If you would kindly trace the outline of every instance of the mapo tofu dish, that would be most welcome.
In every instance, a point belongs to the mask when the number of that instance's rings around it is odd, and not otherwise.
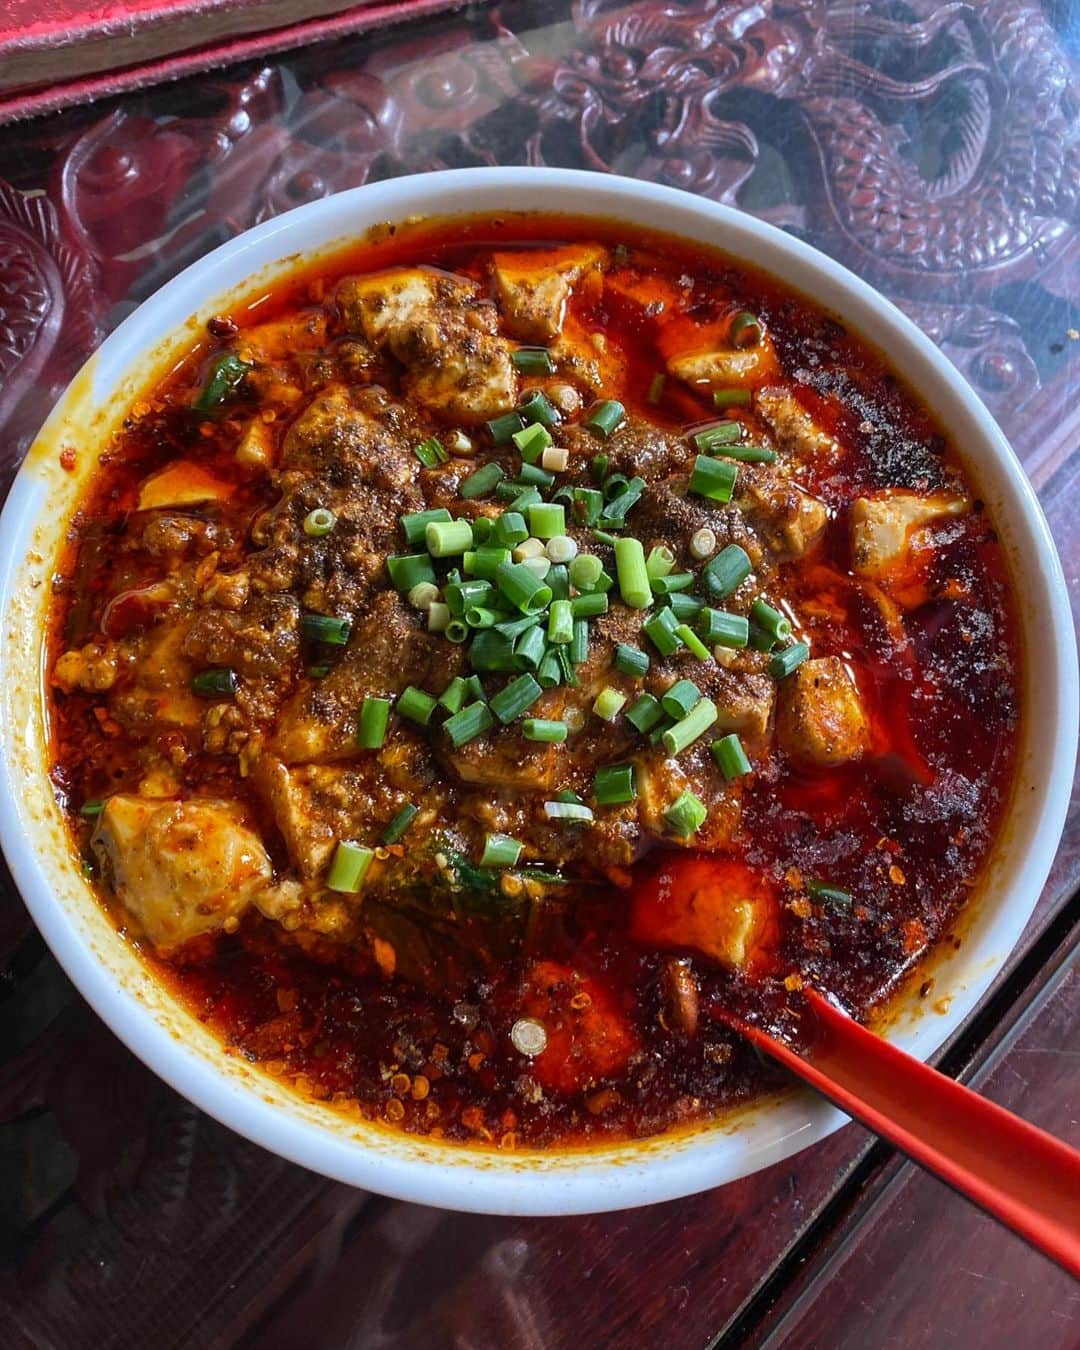
[[[224,1047],[304,1094],[420,1136],[511,1150],[636,1137],[711,1118],[778,1080],[732,1028],[744,1017],[797,1036],[803,987],[813,984],[864,1018],[942,941],[958,941],[957,917],[984,864],[1009,795],[1018,717],[1018,656],[1002,549],[957,450],[870,345],[810,302],[718,252],[608,222],[536,214],[390,226],[211,321],[180,363],[137,401],[98,460],[56,577],[48,670],[53,776],[89,880],[127,938]]]

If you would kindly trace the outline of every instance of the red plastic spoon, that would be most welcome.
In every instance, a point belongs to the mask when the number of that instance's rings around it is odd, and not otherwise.
[[[741,1020],[737,1028],[750,1040],[845,1111],[1002,1222],[1073,1275],[1080,1278],[1080,1152],[943,1075],[862,1027],[812,989],[805,992],[816,1023],[802,1052]]]

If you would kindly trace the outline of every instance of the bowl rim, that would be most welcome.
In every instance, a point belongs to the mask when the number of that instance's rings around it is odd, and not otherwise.
[[[967,382],[912,322],[868,284],[814,248],[741,211],[654,183],[578,170],[480,167],[407,176],[348,190],[275,217],[229,240],[184,269],[124,320],[78,373],[45,424],[13,485],[0,520],[0,610],[5,622],[0,657],[0,697],[5,697],[27,655],[16,642],[18,591],[49,506],[34,456],[91,388],[91,400],[102,407],[146,347],[178,337],[177,313],[205,311],[222,295],[249,293],[261,266],[278,266],[303,254],[327,255],[351,233],[419,214],[435,217],[527,210],[602,218],[627,216],[636,224],[708,244],[761,267],[826,310],[839,313],[865,339],[881,347],[888,339],[891,364],[921,370],[940,400],[933,409],[953,437],[958,422],[971,437],[962,457],[986,456],[978,471],[995,474],[1002,508],[1031,556],[1018,555],[1056,639],[1040,675],[1039,708],[1057,728],[1033,774],[1026,837],[1002,847],[1001,868],[1013,872],[1009,888],[978,917],[985,929],[976,946],[981,959],[952,993],[951,1005],[935,1021],[914,1016],[887,1034],[923,1059],[934,1051],[974,1007],[1020,937],[1046,879],[1065,820],[1077,738],[1077,668],[1068,597],[1053,541],[1034,491],[1000,430]],[[27,763],[47,780],[47,767],[9,716],[27,709],[15,699],[0,724],[0,841],[16,883],[41,933],[75,985],[115,1034],[160,1077],[210,1115],[275,1153],[332,1178],[402,1199],[462,1210],[536,1215],[596,1212],[671,1199],[709,1189],[779,1161],[833,1132],[848,1117],[803,1091],[779,1103],[767,1101],[726,1123],[611,1148],[499,1155],[450,1144],[432,1148],[407,1135],[325,1119],[272,1092],[262,1074],[236,1075],[148,1008],[148,988],[128,988],[111,977],[108,954],[88,941],[70,897],[54,894],[54,880],[75,870],[23,806]],[[1026,690],[1025,727],[1031,722],[1031,688]],[[789,278],[792,272],[811,278],[813,289]],[[921,395],[925,387],[903,372]]]

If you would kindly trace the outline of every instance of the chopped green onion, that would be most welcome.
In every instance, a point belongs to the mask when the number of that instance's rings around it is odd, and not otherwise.
[[[448,456],[441,443],[437,437],[431,437],[414,447],[414,452],[416,456],[425,467],[430,469],[447,460]]]
[[[750,618],[776,641],[785,641],[792,635],[792,622],[781,612],[759,597],[753,603],[750,610]]]
[[[552,568],[552,564],[545,555],[526,557],[521,565],[525,567],[539,579],[544,582]]]
[[[646,396],[646,401],[651,405],[656,405],[661,401],[666,381],[665,373],[659,372],[652,377]]]
[[[104,799],[94,799],[85,801],[80,810],[80,814],[87,819],[93,819],[98,817],[103,813],[106,803]]]
[[[637,794],[635,769],[633,764],[618,764],[603,766],[597,770],[594,779],[593,792],[596,802],[600,805],[614,805],[634,801]]]
[[[587,526],[593,525],[598,518],[603,508],[604,500],[603,493],[597,489],[591,488],[574,488],[572,514],[577,523]]]
[[[557,504],[539,502],[528,507],[528,517],[531,534],[542,540],[548,540],[554,537],[564,535],[566,530],[564,506]]]
[[[609,465],[609,456],[605,453],[601,452],[594,456],[590,463],[590,471],[593,477],[599,480],[603,480],[607,474]]]
[[[502,723],[507,724],[513,721],[528,709],[542,694],[542,689],[530,673],[524,673],[512,680],[490,700],[490,708]]]
[[[387,698],[369,696],[364,698],[359,714],[356,735],[357,744],[363,749],[378,749],[383,745],[387,729],[391,702]]]
[[[625,418],[625,410],[622,404],[615,400],[602,400],[593,406],[583,424],[589,430],[604,439],[608,438]]]
[[[682,592],[675,592],[663,598],[663,603],[669,607],[679,622],[687,622],[696,618],[704,606],[702,600]]]
[[[770,632],[756,624],[751,623],[749,627],[748,646],[757,651],[769,654],[776,645],[776,640]]]
[[[492,461],[485,464],[464,479],[461,484],[459,490],[461,497],[468,500],[484,496],[492,492],[499,483],[505,476],[504,472],[500,465]]]
[[[648,655],[640,649],[625,643],[619,643],[616,647],[614,654],[613,663],[614,668],[621,673],[637,678],[643,678],[649,670],[650,662]]]
[[[485,673],[497,673],[513,671],[516,667],[513,640],[494,629],[484,629],[476,632],[469,647],[469,661],[475,671]]]
[[[711,654],[688,624],[684,623],[677,626],[676,633],[699,662],[711,659]]]
[[[638,698],[628,711],[626,715],[628,721],[642,734],[649,732],[663,720],[663,711],[659,701],[649,694],[645,693]]]
[[[410,605],[417,610],[426,611],[430,605],[438,600],[439,592],[437,584],[425,581],[419,583],[410,590],[407,597]]]
[[[498,622],[495,626],[499,632],[511,638],[515,638],[540,624],[542,620],[542,615],[538,613]]]
[[[682,646],[682,640],[677,634],[678,622],[670,608],[665,608],[659,610],[642,624],[642,630],[657,649],[662,657],[670,656]]]
[[[404,835],[415,818],[419,813],[419,808],[411,803],[406,803],[398,812],[391,821],[384,832],[381,842],[385,845],[391,845],[397,843]]]
[[[718,409],[723,409],[731,407],[745,407],[750,405],[751,399],[750,390],[737,388],[728,388],[713,391],[713,405]]]
[[[751,766],[738,735],[733,732],[711,743],[711,749],[715,760],[726,780],[730,781],[751,772]]]
[[[613,547],[617,541],[617,536],[600,529],[595,529],[591,532],[594,540],[600,543]]]
[[[516,412],[511,412],[487,421],[487,426],[495,445],[508,444],[516,432],[521,430],[524,424],[521,416]]]
[[[538,424],[548,428],[558,425],[561,420],[560,414],[541,389],[533,389],[523,400],[518,408],[518,416],[526,424]]]
[[[607,594],[599,592],[590,592],[574,597],[571,601],[572,610],[575,619],[587,619],[608,612],[609,606]]]
[[[463,566],[466,574],[486,580],[493,580],[497,568],[504,563],[509,563],[511,556],[510,550],[502,547],[486,545],[478,549],[467,551],[463,556]]]
[[[425,538],[427,549],[433,557],[440,558],[458,555],[473,549],[474,541],[472,527],[469,521],[460,519],[447,522],[429,522],[425,530]]]
[[[556,653],[556,649],[552,649],[545,654],[536,671],[536,679],[544,690],[558,686],[562,679],[562,669],[560,661]]]
[[[438,704],[449,714],[457,713],[464,705],[467,694],[467,682],[463,677],[458,676],[453,678],[438,700]]]
[[[476,605],[490,605],[496,595],[496,589],[490,581],[478,578],[466,581],[449,583],[445,589],[445,600],[454,616],[461,618],[469,608]]]
[[[484,606],[471,606],[465,612],[464,618],[467,626],[472,629],[480,629],[493,628],[500,617],[499,612]]]
[[[808,658],[810,650],[808,644],[801,642],[797,642],[772,656],[769,665],[769,674],[776,679],[786,678]]]
[[[707,818],[708,810],[702,801],[691,791],[685,790],[664,813],[665,822],[675,835],[681,838],[687,838],[696,833]]]
[[[548,631],[548,640],[555,644],[568,643],[572,641],[573,636],[574,620],[571,602],[566,598],[553,601],[549,612]]]
[[[690,572],[680,572],[654,578],[652,582],[653,590],[659,595],[665,596],[675,592],[690,589],[694,583],[696,577]]]
[[[541,494],[535,486],[530,485],[523,488],[509,503],[509,509],[514,512],[523,513],[527,512],[528,508],[543,501]]]
[[[718,452],[721,456],[743,462],[758,463],[773,463],[777,457],[776,452],[765,447],[755,446],[732,445],[724,447]]]
[[[740,423],[728,420],[715,423],[692,434],[694,445],[699,452],[710,453],[719,446],[726,446],[741,439],[742,431]]]
[[[562,681],[572,688],[578,687],[578,682],[570,655],[571,644],[551,647],[551,649],[555,654],[559,664]]]
[[[474,543],[478,548],[488,543],[494,533],[494,522],[486,516],[479,516],[472,520]]]
[[[537,742],[548,743],[562,743],[567,739],[568,731],[567,724],[563,721],[533,718],[525,720],[522,725],[522,732],[526,739]]]
[[[571,664],[575,666],[583,664],[588,655],[588,624],[585,618],[575,618],[573,624],[573,632],[568,653]]]
[[[554,373],[555,365],[548,350],[544,348],[521,347],[512,353],[511,359],[516,369],[524,375],[541,375]]]
[[[749,624],[746,617],[729,613],[711,608],[703,608],[697,619],[697,633],[705,644],[735,649],[745,648],[748,642]]]
[[[644,493],[646,486],[644,479],[636,475],[628,484],[625,491],[621,492],[609,500],[601,514],[598,524],[603,527],[622,528],[625,524],[627,515]]]
[[[710,500],[725,504],[730,500],[737,477],[737,466],[729,462],[698,455],[695,460],[689,483],[689,490]]]
[[[192,691],[199,696],[212,698],[230,696],[236,693],[238,686],[237,674],[231,669],[224,668],[203,670],[192,678],[191,685]]]
[[[494,536],[500,546],[511,549],[526,540],[529,536],[529,531],[524,517],[520,512],[509,510],[500,515],[494,525]]]
[[[615,546],[616,572],[622,601],[629,607],[638,610],[648,608],[652,601],[652,590],[646,568],[644,552],[641,541],[633,537],[619,538]]]
[[[730,329],[730,339],[733,345],[738,348],[744,348],[758,345],[762,341],[763,332],[761,323],[757,316],[747,311],[742,311],[733,318]]]
[[[664,732],[661,738],[665,748],[670,755],[679,754],[709,729],[717,719],[718,713],[715,703],[711,699],[702,697],[694,706],[691,711]]]
[[[318,679],[325,678],[331,670],[331,666],[327,664],[315,664],[305,667],[305,673],[309,678]]]
[[[234,352],[225,352],[211,364],[206,383],[192,406],[195,411],[212,416],[220,412],[225,400],[237,392],[246,374],[254,368],[253,364],[243,360]]]
[[[579,804],[584,804],[582,797],[572,789],[563,789],[556,794],[554,800],[558,802]]]
[[[436,578],[430,555],[426,553],[401,555],[388,555],[386,559],[387,570],[392,583],[396,590],[406,595],[417,585],[424,582],[435,584]]]
[[[396,705],[398,714],[422,726],[428,726],[437,705],[437,700],[429,694],[411,685],[405,688],[399,696]]]
[[[350,842],[342,841],[337,844],[327,877],[326,884],[328,888],[339,893],[354,894],[360,890],[374,857],[374,850]]]
[[[564,535],[557,535],[548,541],[546,552],[548,557],[553,563],[561,565],[570,563],[577,555],[577,543],[572,537]]]
[[[705,590],[716,599],[723,600],[733,593],[752,572],[752,566],[748,554],[737,544],[730,544],[707,563],[700,572],[700,580]]]
[[[326,508],[315,508],[304,517],[303,528],[306,535],[316,538],[325,536],[332,532],[337,522],[337,518],[334,512]]]
[[[627,696],[612,687],[608,686],[602,690],[593,703],[593,712],[604,721],[612,722],[627,702]]]
[[[449,511],[445,508],[435,508],[425,511],[407,514],[400,516],[400,523],[404,531],[407,542],[411,545],[421,545],[425,543],[425,533],[427,524],[433,522],[449,522],[452,518]]]
[[[651,582],[655,581],[666,576],[672,572],[675,564],[675,556],[672,550],[664,545],[658,545],[651,549],[646,560],[646,571]]]
[[[578,590],[585,591],[591,590],[599,579],[603,569],[600,559],[590,554],[580,554],[571,561],[569,568],[570,581]]]
[[[495,719],[486,703],[478,701],[468,705],[452,716],[444,724],[444,729],[456,749],[489,730],[494,724]]]
[[[543,628],[538,625],[523,632],[516,641],[514,648],[515,665],[529,671],[536,671],[543,660],[547,649],[547,642]],[[540,616],[536,615],[536,619],[539,625]]]
[[[544,802],[544,811],[549,820],[584,822],[590,822],[595,818],[592,809],[580,803],[553,800]]]
[[[806,884],[808,893],[812,898],[841,911],[850,911],[853,905],[853,897],[851,893],[840,888],[812,879],[808,879]]]
[[[700,689],[691,680],[681,679],[675,683],[662,695],[661,704],[665,713],[675,719],[685,716],[703,698]]]
[[[486,835],[484,848],[480,863],[481,867],[498,868],[513,867],[517,862],[524,846],[522,842],[510,836],[495,832],[490,832]]]
[[[546,608],[552,600],[551,591],[525,563],[502,562],[495,570],[495,584],[512,606],[525,613],[536,613]]]
[[[512,439],[523,458],[522,475],[527,468],[535,468],[537,473],[546,473],[536,467],[535,461],[539,459],[544,449],[552,445],[552,437],[546,426],[539,422],[532,422],[514,434]],[[553,474],[546,479],[548,484],[554,481]],[[544,480],[524,479],[522,481],[542,481]]]
[[[322,642],[332,645],[344,646],[348,641],[351,630],[351,623],[349,619],[323,615],[309,612],[301,614],[300,623],[301,634],[306,640]]]
[[[619,473],[610,474],[605,480],[603,487],[603,493],[605,500],[609,502],[628,491],[630,481],[627,476]]]
[[[449,621],[443,631],[445,638],[456,645],[463,643],[467,640],[470,631],[463,619],[455,618]]]
[[[517,482],[526,486],[531,485],[540,488],[549,488],[554,484],[555,476],[552,472],[543,468],[536,464],[527,462],[523,463],[517,476]]]

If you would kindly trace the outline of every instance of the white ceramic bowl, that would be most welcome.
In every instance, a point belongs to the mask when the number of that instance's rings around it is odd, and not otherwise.
[[[879,347],[934,411],[967,461],[1000,533],[1020,593],[1024,651],[1037,654],[1026,689],[1018,782],[1009,817],[959,948],[935,959],[938,1014],[912,995],[901,998],[889,1037],[921,1058],[930,1054],[971,1011],[1017,941],[1045,881],[1062,828],[1071,782],[1077,730],[1077,673],[1068,603],[1058,559],[1035,495],[997,426],[957,371],[906,318],[865,283],[820,253],[745,214],[653,184],[574,171],[511,168],[467,170],[398,179],[356,189],[297,209],[243,234],[186,269],[124,321],[78,375],[52,414],[17,478],[0,522],[0,601],[4,638],[0,656],[0,839],[17,884],[45,938],[72,980],[113,1031],[162,1078],[207,1112],[265,1147],[327,1176],[393,1196],[445,1207],[501,1213],[550,1214],[601,1211],[660,1201],[716,1186],[783,1159],[835,1130],[845,1117],[805,1091],[762,1103],[730,1120],[670,1137],[574,1152],[498,1154],[420,1140],[349,1120],[317,1104],[301,1101],[256,1069],[232,1057],[158,985],[107,921],[81,877],[47,776],[41,679],[43,622],[58,545],[99,447],[144,385],[187,345],[206,319],[307,256],[321,254],[377,224],[419,215],[536,210],[603,216],[664,230],[722,248],[805,293]],[[75,471],[60,467],[59,451],[76,450]]]

